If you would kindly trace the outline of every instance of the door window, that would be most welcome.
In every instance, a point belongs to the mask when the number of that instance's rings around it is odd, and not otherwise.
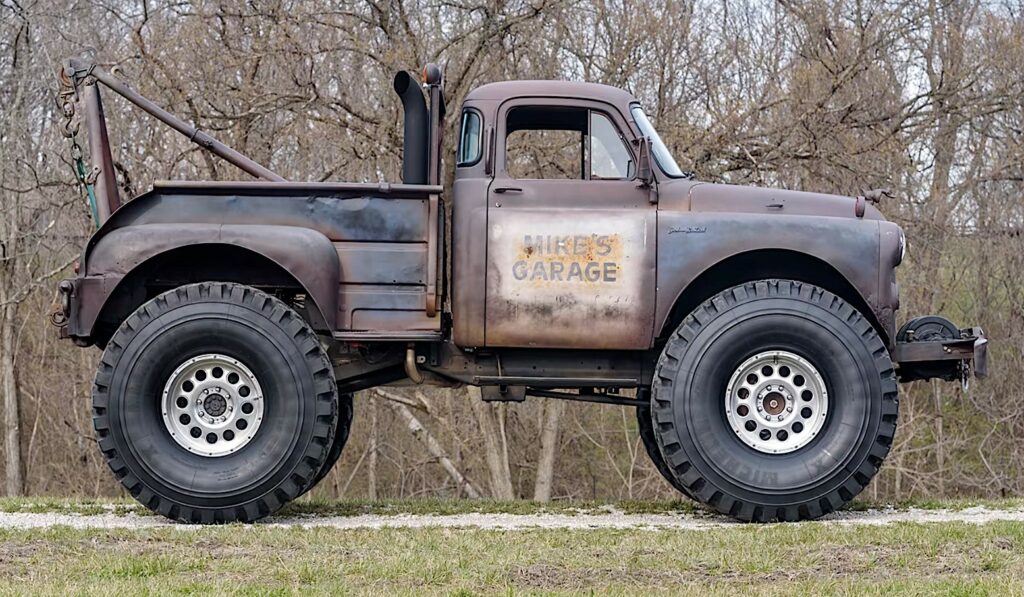
[[[591,111],[590,143],[591,179],[596,180],[621,180],[633,178],[634,163],[624,141],[613,123],[603,114]]]
[[[624,180],[633,178],[635,171],[634,161],[625,141],[610,118],[603,113],[582,108],[555,106],[527,106],[513,108],[508,114],[506,125],[505,154],[505,171],[511,178],[520,179],[607,180]]]
[[[564,130],[527,129],[515,131],[508,135],[506,143],[506,168],[510,177],[518,179],[582,179],[583,149],[580,132]]]
[[[585,109],[575,108],[540,106],[515,107],[507,114],[505,152],[506,158],[506,171],[510,177],[518,179],[583,179],[585,172],[585,139],[587,128],[587,113]]]

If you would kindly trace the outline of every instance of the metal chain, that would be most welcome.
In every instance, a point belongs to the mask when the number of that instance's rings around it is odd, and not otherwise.
[[[84,194],[89,212],[94,223],[98,228],[99,222],[96,197],[94,191],[94,185],[99,173],[98,167],[87,170],[83,151],[77,140],[77,135],[81,122],[75,118],[76,114],[75,106],[77,99],[77,94],[74,86],[66,76],[62,76],[62,89],[58,94],[56,99],[65,119],[60,127],[61,134],[69,140],[74,173]]]

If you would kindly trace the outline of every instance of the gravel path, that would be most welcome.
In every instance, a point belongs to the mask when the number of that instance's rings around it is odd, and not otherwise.
[[[605,529],[702,530],[738,526],[742,524],[723,517],[687,514],[629,514],[612,512],[599,514],[542,514],[530,515],[508,514],[409,515],[314,516],[270,518],[260,522],[256,526],[285,527],[327,527],[343,529],[417,528],[431,527],[517,530],[537,528],[570,529]],[[902,522],[923,523],[961,522],[979,524],[995,521],[1024,521],[1024,510],[993,510],[982,507],[973,507],[960,510],[879,510],[835,513],[816,522],[799,524],[882,525]],[[43,528],[57,526],[98,529],[140,529],[151,528],[202,529],[201,525],[176,523],[157,516],[141,516],[131,513],[122,515],[116,514],[83,515],[54,513],[0,513],[0,528]]]

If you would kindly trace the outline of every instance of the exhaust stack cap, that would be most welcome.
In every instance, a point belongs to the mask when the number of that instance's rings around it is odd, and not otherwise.
[[[439,85],[442,80],[442,73],[440,67],[434,63],[428,63],[423,69],[422,74],[422,78],[425,84],[430,85]]]

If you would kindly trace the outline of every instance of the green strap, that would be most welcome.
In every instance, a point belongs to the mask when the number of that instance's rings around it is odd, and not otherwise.
[[[84,161],[80,158],[76,158],[75,165],[80,182],[84,185],[87,195],[88,206],[94,223],[98,229],[99,225],[97,202],[93,189],[93,185],[88,183],[87,180]]]

